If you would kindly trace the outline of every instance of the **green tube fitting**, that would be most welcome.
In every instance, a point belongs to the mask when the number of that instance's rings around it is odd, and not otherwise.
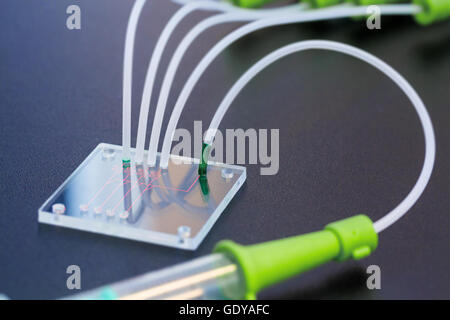
[[[410,2],[410,0],[351,0],[349,1],[362,6],[377,5],[387,4],[398,3],[403,3]]]
[[[205,143],[203,143],[202,146],[202,152],[199,166],[198,171],[198,175],[202,177],[202,176],[206,176],[207,172],[207,164],[211,147],[209,144]]]
[[[200,175],[199,180],[200,186],[202,193],[204,196],[208,196],[209,194],[209,188],[208,181],[206,175]]]
[[[122,162],[122,166],[123,168],[127,168],[130,167],[131,160],[129,159],[123,159]]]
[[[278,1],[276,0],[231,0],[232,3],[237,6],[244,8],[257,8],[262,6],[268,3]]]
[[[307,2],[311,7],[316,8],[323,8],[336,5],[341,3],[345,1],[346,0],[304,0],[304,2]]]
[[[239,266],[245,279],[247,299],[255,299],[258,292],[264,288],[319,266],[333,260],[344,261],[350,258],[357,259],[364,258],[374,251],[378,243],[378,237],[373,227],[372,221],[366,215],[359,215],[329,224],[321,231],[248,246],[243,246],[226,239],[218,243],[214,250],[225,254]]]
[[[419,24],[423,25],[427,25],[450,18],[450,0],[413,0],[413,3],[422,7],[423,11],[414,15],[415,19]]]

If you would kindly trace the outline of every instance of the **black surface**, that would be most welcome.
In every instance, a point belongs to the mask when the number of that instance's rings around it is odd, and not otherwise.
[[[190,252],[37,224],[37,209],[100,142],[121,144],[121,96],[123,41],[132,1],[58,1],[6,0],[0,4],[0,131],[1,182],[0,203],[0,290],[13,298],[55,298],[72,293],[66,287],[66,266],[76,264],[82,268],[82,288],[87,289],[143,273],[209,253],[216,242],[226,237],[247,244],[318,230],[331,221],[362,212],[378,219],[399,203],[413,186],[421,168],[424,150],[420,123],[407,98],[390,81],[375,70],[351,58],[332,53],[312,52],[291,55],[265,70],[239,95],[222,123],[225,128],[280,128],[280,172],[274,176],[259,176],[259,166],[249,164],[247,183],[223,214],[198,250]],[[373,53],[391,65],[407,78],[424,100],[435,127],[437,142],[437,159],[431,181],[420,200],[405,217],[381,234],[379,248],[372,256],[359,262],[332,263],[263,292],[261,298],[450,298],[449,216],[450,138],[450,22],[424,28],[405,18],[383,18],[381,31],[368,31],[362,21],[345,20],[278,27],[256,32],[233,44],[208,70],[194,91],[179,125],[192,131],[194,120],[209,121],[217,105],[233,82],[256,60],[282,45],[305,39],[331,39],[354,45]],[[134,137],[137,129],[138,105],[148,61],[155,42],[165,23],[178,6],[166,1],[148,1],[140,20],[135,53],[133,112]],[[202,54],[238,24],[217,27],[201,36],[186,56],[175,83],[171,103]],[[380,265],[382,273],[382,290],[370,291],[365,288],[365,268],[371,264]],[[65,25],[67,5],[77,3],[82,9],[82,31],[68,31]],[[189,16],[176,33],[163,60],[164,64],[184,33],[206,13]]]

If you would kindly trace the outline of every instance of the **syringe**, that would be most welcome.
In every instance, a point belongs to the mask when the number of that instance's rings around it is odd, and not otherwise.
[[[240,274],[238,266],[223,254],[211,254],[191,261],[139,276],[126,280],[101,288],[92,290],[85,293],[69,297],[71,299],[118,300],[145,300],[154,299],[158,300],[166,299],[170,300],[207,299],[236,299],[243,298],[244,294],[243,280]]]
[[[377,247],[378,236],[373,227],[372,221],[366,215],[359,215],[329,224],[323,230],[298,236],[247,246],[243,246],[228,240],[219,242],[215,249],[213,254],[198,258],[188,262],[154,272],[146,274],[114,284],[69,297],[71,299],[83,299],[108,300],[113,299],[130,300],[153,299],[255,299],[258,292],[264,288],[314,268],[331,260],[344,261],[350,258],[359,259],[366,257]]]

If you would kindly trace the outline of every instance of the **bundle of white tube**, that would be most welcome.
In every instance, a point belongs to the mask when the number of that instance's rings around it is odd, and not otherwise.
[[[271,14],[288,12],[298,9],[304,5],[295,5],[272,9],[252,10],[237,8],[227,3],[209,0],[207,1],[191,1],[186,3],[171,19],[164,29],[155,47],[149,66],[144,87],[138,130],[136,162],[142,162],[144,150],[148,113],[154,80],[159,63],[164,49],[171,35],[178,24],[190,13],[196,10],[203,10],[229,12],[235,12],[239,14],[233,15],[225,16],[215,20],[209,20],[209,23],[202,24],[202,28],[196,28],[196,32],[191,32],[191,42],[204,30],[216,24],[235,21],[245,21],[254,20]],[[125,42],[123,73],[123,113],[122,132],[123,160],[127,162],[130,161],[131,135],[131,112],[132,90],[132,75],[134,43],[138,20],[146,0],[136,0],[133,6],[128,23]],[[187,43],[186,50],[190,43]]]
[[[206,10],[228,12],[223,14],[206,19],[194,27],[184,38],[173,55],[164,78],[155,113],[148,153],[148,164],[153,167],[156,161],[159,138],[163,119],[171,86],[182,57],[193,42],[203,31],[217,24],[229,22],[259,20],[238,29],[223,39],[204,57],[187,82],[180,95],[170,118],[163,144],[161,163],[162,167],[167,167],[172,137],[188,96],[204,71],[216,56],[225,49],[228,45],[249,33],[267,27],[276,25],[336,18],[361,15],[366,13],[368,7],[354,7],[342,6],[302,13],[301,11],[307,7],[306,5],[298,4],[277,8],[253,10],[237,8],[227,3],[209,0],[207,1],[186,1],[184,6],[174,14],[166,26],[157,42],[148,68],[141,102],[135,159],[137,163],[143,163],[148,116],[155,77],[165,46],[176,27],[188,14],[196,10]],[[132,77],[132,63],[134,40],[138,18],[144,4],[146,0],[137,0],[133,7],[128,24],[125,44],[124,65],[123,96],[123,157],[127,162],[130,158],[131,134],[131,99]],[[386,14],[413,14],[420,11],[420,7],[412,5],[387,5],[381,7],[381,13]]]
[[[250,23],[234,31],[217,43],[204,57],[191,74],[183,88],[177,100],[168,124],[165,135],[161,155],[161,160],[160,167],[167,168],[170,155],[170,150],[172,139],[180,117],[187,100],[195,85],[206,69],[221,52],[232,43],[242,37],[254,31],[271,26],[295,23],[339,18],[365,15],[368,7],[341,7],[337,8],[333,8],[302,12],[297,14],[288,14],[260,20]],[[385,5],[380,7],[381,13],[386,15],[393,14],[411,14],[419,12],[421,8],[414,5]],[[160,91],[167,90],[164,87]]]
[[[297,13],[308,6],[301,4],[291,5],[279,8],[254,10],[236,8],[228,4],[209,1],[193,1],[185,5],[174,14],[165,27],[157,42],[147,71],[141,103],[136,148],[136,163],[142,163],[144,154],[148,117],[153,87],[156,74],[163,52],[171,35],[174,31],[177,25],[190,13],[196,10],[210,10],[226,12],[226,13],[210,17],[197,24],[181,41],[172,57],[165,75],[154,118],[149,149],[148,164],[153,167],[156,161],[156,157],[162,122],[169,93],[177,70],[184,55],[189,47],[200,34],[206,30],[216,25],[226,23],[255,20],[270,16],[291,13]]]

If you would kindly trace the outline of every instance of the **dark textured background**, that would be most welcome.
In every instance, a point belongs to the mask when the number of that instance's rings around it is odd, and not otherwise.
[[[3,0],[0,6],[0,154],[2,166],[0,173],[0,290],[13,298],[54,298],[70,294],[66,287],[66,267],[73,263],[81,266],[83,290],[140,274],[209,253],[216,242],[226,237],[247,244],[318,230],[330,221],[360,213],[378,219],[399,203],[413,186],[421,168],[424,150],[422,133],[418,119],[408,100],[392,82],[371,67],[343,55],[316,51],[291,55],[265,70],[239,95],[223,122],[225,128],[280,128],[280,172],[274,176],[260,176],[258,165],[249,165],[247,183],[225,211],[197,251],[190,252],[37,224],[37,209],[100,142],[121,144],[121,98],[123,41],[132,1],[107,0],[61,1]],[[372,256],[359,262],[332,263],[263,292],[261,298],[450,298],[449,214],[450,140],[450,22],[425,28],[418,26],[409,18],[383,18],[381,31],[368,31],[364,24],[350,19],[276,27],[256,32],[235,43],[214,62],[195,89],[179,125],[192,131],[194,119],[209,122],[217,105],[230,86],[253,62],[282,45],[305,39],[329,39],[351,44],[371,52],[390,64],[408,79],[424,100],[435,126],[437,142],[437,159],[431,181],[420,200],[404,218],[381,234],[379,248]],[[148,1],[139,23],[135,54],[133,112],[134,138],[137,127],[138,106],[147,64],[158,35],[177,6],[167,1]],[[171,103],[202,54],[238,24],[215,27],[202,35],[189,51],[177,76]],[[82,31],[68,31],[65,26],[67,5],[80,4],[82,12]],[[371,264],[380,265],[382,272],[382,290],[367,291],[365,268]],[[207,13],[198,13],[191,16],[180,26],[163,59],[164,65],[184,33]]]

